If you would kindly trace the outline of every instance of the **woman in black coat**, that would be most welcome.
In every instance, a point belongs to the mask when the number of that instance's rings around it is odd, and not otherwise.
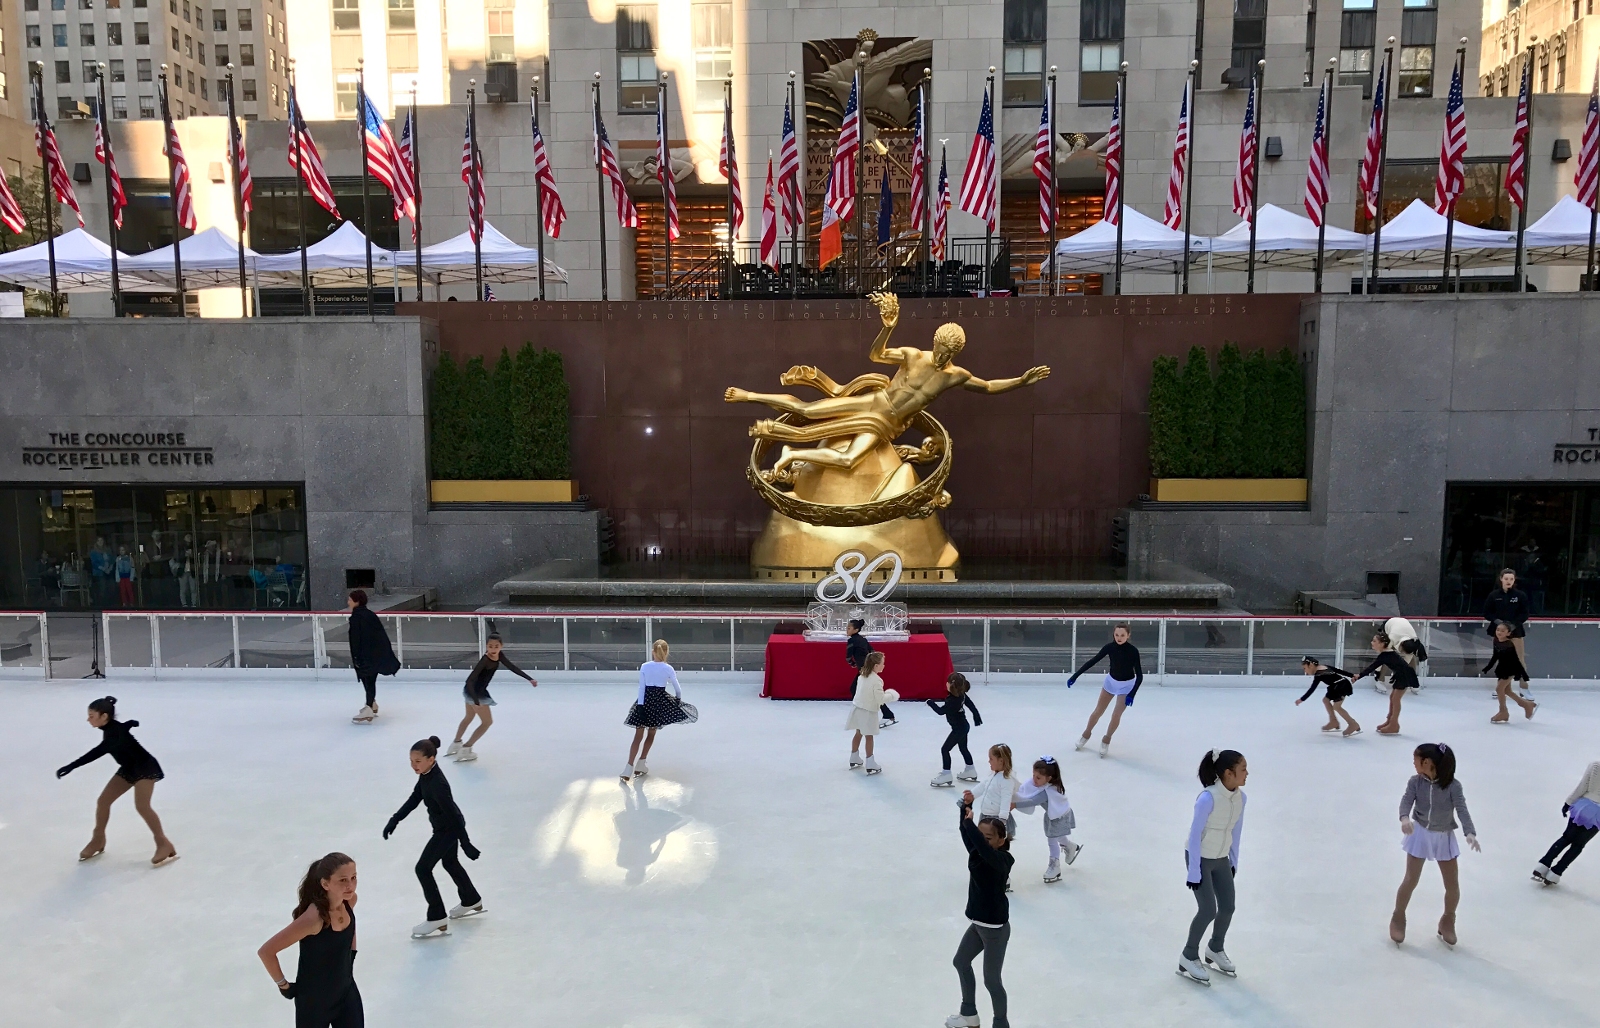
[[[368,597],[362,589],[349,592],[348,605],[350,612],[348,635],[352,666],[365,691],[365,704],[351,720],[359,724],[370,724],[378,714],[378,705],[376,701],[376,680],[379,675],[391,676],[397,673],[401,666],[378,616],[368,606]]]

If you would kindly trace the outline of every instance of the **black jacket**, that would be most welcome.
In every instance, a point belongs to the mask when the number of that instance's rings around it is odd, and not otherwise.
[[[1491,632],[1496,621],[1504,621],[1518,628],[1522,627],[1531,613],[1529,597],[1526,592],[1514,586],[1509,593],[1498,587],[1489,594],[1485,602],[1484,617]]]
[[[959,699],[949,694],[943,702],[930,699],[926,701],[928,706],[945,717],[951,729],[958,732],[966,731],[970,727],[965,715],[965,709],[970,708],[974,716],[976,725],[983,725],[981,715],[969,696],[964,696]]]
[[[350,612],[348,633],[352,667],[359,673],[391,676],[397,673],[401,666],[378,616],[365,605],[360,605]]]
[[[859,632],[848,637],[846,643],[846,662],[859,672],[866,657],[874,649],[865,636]]]
[[[965,915],[969,920],[989,925],[1005,925],[1009,918],[1009,903],[1004,889],[1015,859],[1009,852],[992,847],[982,834],[975,820],[965,817],[965,810],[958,806],[959,827],[963,842],[968,850],[969,888]]]
[[[385,832],[385,837],[421,803],[425,805],[434,835],[454,835],[461,843],[464,851],[470,856],[475,852],[468,838],[464,816],[454,801],[451,789],[440,767],[436,764],[429,771],[418,776],[412,794],[391,819]]]

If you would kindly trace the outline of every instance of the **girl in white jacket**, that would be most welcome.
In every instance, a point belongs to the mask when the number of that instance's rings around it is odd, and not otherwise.
[[[1230,749],[1212,749],[1203,757],[1197,773],[1204,788],[1197,796],[1185,854],[1188,871],[1185,884],[1195,893],[1198,910],[1190,926],[1187,941],[1179,960],[1178,974],[1209,986],[1208,965],[1230,977],[1236,977],[1235,966],[1225,952],[1225,939],[1235,908],[1234,879],[1237,869],[1246,797],[1242,789],[1249,771],[1243,754]],[[1208,924],[1212,930],[1202,965],[1199,944]]]
[[[1073,863],[1082,847],[1069,839],[1070,833],[1075,827],[1075,816],[1065,792],[1059,765],[1052,756],[1043,756],[1034,763],[1032,779],[1019,785],[1015,793],[1014,808],[1026,812],[1039,807],[1044,807],[1044,830],[1049,846],[1050,858],[1044,877],[1045,884],[1061,881],[1060,864],[1064,849],[1067,864]]]
[[[870,776],[882,771],[874,755],[874,738],[879,729],[879,707],[885,704],[898,701],[900,695],[894,690],[885,688],[881,675],[885,662],[883,651],[874,651],[867,654],[863,661],[846,729],[854,731],[849,766],[851,770],[863,766],[860,754],[862,738],[866,740],[865,772]]]
[[[1546,886],[1559,884],[1562,875],[1600,829],[1600,761],[1589,765],[1583,777],[1564,803],[1562,811],[1570,819],[1563,834],[1547,852],[1533,872],[1533,879]]]
[[[988,755],[991,775],[976,793],[974,808],[979,819],[991,817],[1003,820],[1007,825],[1007,838],[1014,838],[1016,833],[1016,822],[1012,813],[1018,782],[1013,776],[1013,758],[1011,749],[1005,744],[997,744],[989,748]]]

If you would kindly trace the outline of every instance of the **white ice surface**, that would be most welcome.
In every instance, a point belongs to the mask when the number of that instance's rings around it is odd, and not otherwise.
[[[386,843],[379,832],[413,786],[406,750],[419,735],[450,736],[460,712],[458,677],[412,678],[381,683],[383,717],[371,728],[350,725],[360,688],[336,683],[114,682],[120,712],[168,772],[154,799],[182,859],[153,871],[150,838],[127,797],[114,810],[106,854],[79,865],[96,795],[114,768],[106,759],[57,782],[52,771],[99,741],[82,714],[104,683],[0,684],[8,753],[0,810],[0,907],[8,933],[0,968],[5,1025],[171,1028],[292,1024],[254,950],[287,921],[298,879],[311,859],[334,848],[355,856],[360,876],[358,980],[373,1027],[541,1024],[678,1028],[706,1026],[937,1026],[958,1007],[951,956],[963,930],[966,872],[951,790],[930,790],[945,722],[921,705],[900,704],[901,725],[880,736],[881,776],[848,772],[843,703],[762,701],[751,687],[684,683],[702,722],[663,731],[642,787],[620,787],[632,685],[526,685],[497,678],[497,719],[474,764],[444,766],[483,858],[467,865],[489,908],[442,939],[413,942],[407,932],[425,913],[412,867],[428,832],[420,810]],[[1299,678],[1272,689],[1144,688],[1106,759],[1070,750],[1095,692],[1054,686],[979,686],[978,747],[1005,740],[1025,763],[1048,751],[1062,760],[1085,851],[1057,885],[1039,881],[1047,856],[1037,816],[1020,816],[1007,979],[1013,1025],[1208,1026],[1592,1025],[1600,920],[1600,847],[1577,861],[1558,890],[1530,884],[1529,869],[1564,827],[1559,805],[1588,762],[1600,756],[1600,692],[1543,688],[1537,719],[1494,728],[1487,688],[1432,690],[1407,702],[1401,739],[1374,736],[1382,699],[1362,687],[1349,705],[1368,731],[1352,741],[1319,735],[1320,703],[1294,708]],[[1202,751],[1216,744],[1240,748],[1251,762],[1236,919],[1226,946],[1241,974],[1204,990],[1172,973],[1195,904],[1183,884],[1182,850]],[[1411,939],[1397,951],[1385,931],[1403,862],[1395,813],[1416,742],[1450,741],[1485,852],[1463,854],[1459,947],[1452,953],[1433,937],[1442,887],[1430,866],[1411,908]]]

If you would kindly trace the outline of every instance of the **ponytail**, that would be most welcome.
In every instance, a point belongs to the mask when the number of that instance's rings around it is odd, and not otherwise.
[[[297,918],[309,908],[315,906],[324,924],[330,924],[330,901],[322,882],[331,877],[344,866],[354,863],[353,859],[340,852],[332,852],[311,863],[298,889],[298,903],[293,912],[293,917]]]
[[[1240,752],[1229,749],[1212,749],[1203,757],[1198,769],[1198,777],[1203,786],[1208,788],[1216,783],[1223,773],[1237,767],[1244,759]]]
[[[1419,639],[1401,641],[1398,648],[1403,653],[1414,656],[1419,663],[1428,661],[1427,651]]]
[[[1422,760],[1428,760],[1433,764],[1435,771],[1434,783],[1441,788],[1448,789],[1455,779],[1456,760],[1453,750],[1445,743],[1425,743],[1415,748],[1414,756]]]

